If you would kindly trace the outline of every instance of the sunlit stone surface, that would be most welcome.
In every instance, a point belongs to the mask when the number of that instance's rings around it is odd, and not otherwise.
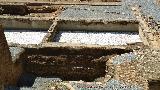
[[[55,39],[55,41],[60,42],[72,43],[81,44],[79,43],[84,44],[91,44],[106,45],[126,45],[127,43],[142,42],[138,34],[139,33],[133,32],[86,32],[76,31],[72,32],[64,31],[60,31]]]
[[[11,30],[7,31],[9,30],[5,31],[5,35],[8,43],[12,43],[10,42],[14,43],[23,44],[38,44],[42,42],[42,40],[47,33],[48,32],[43,32],[29,31],[31,32],[27,31],[23,31],[19,32],[21,31],[15,31]]]

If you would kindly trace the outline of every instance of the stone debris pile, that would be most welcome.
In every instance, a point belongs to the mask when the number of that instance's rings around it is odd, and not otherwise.
[[[84,32],[76,31],[74,32],[60,31],[55,39],[57,39],[54,41],[58,42],[69,43],[84,44],[91,44],[106,45],[127,45],[127,43],[130,43],[141,42],[141,40],[138,34],[139,33],[133,32]]]
[[[33,31],[35,32],[30,31],[32,32],[26,31],[12,31],[14,32],[10,31],[5,31],[5,35],[8,43],[12,43],[25,44],[38,44],[42,42],[42,40],[47,33],[48,32],[39,32]]]

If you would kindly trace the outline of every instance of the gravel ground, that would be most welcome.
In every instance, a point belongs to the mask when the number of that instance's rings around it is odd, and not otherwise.
[[[103,89],[103,85],[99,84],[95,82],[87,82],[89,83],[85,82],[79,82],[81,81],[78,82],[70,81],[70,85],[76,90],[93,90],[91,89],[98,90],[102,90]]]
[[[134,85],[130,85],[130,86],[125,84],[125,83],[119,81],[114,79],[112,79],[108,81],[106,86],[104,90],[142,90],[142,88]]]
[[[5,32],[4,32],[8,43],[12,43],[25,44],[38,44],[42,42],[42,40],[47,33],[47,32],[32,31],[26,30],[27,31],[23,30],[20,31],[12,30],[7,31],[9,30],[5,30]]]
[[[18,59],[20,54],[25,50],[23,48],[15,47],[9,47],[10,53],[11,51],[12,61],[15,62],[16,62],[16,59]]]
[[[70,82],[70,83],[75,90],[142,90],[141,87],[140,87],[133,85],[127,85],[124,83],[114,79],[109,80],[107,83],[106,81],[106,85],[99,84],[95,82],[91,82],[87,83],[86,82],[84,83],[85,82],[78,83],[80,82],[76,83],[78,82]]]
[[[158,0],[124,0],[123,2],[123,6],[132,5],[130,6],[134,5],[132,6],[137,5],[141,6],[140,9],[141,9],[141,13],[145,16],[149,17],[153,17],[153,19],[156,23],[160,22],[160,6],[155,2]]]
[[[82,5],[84,6],[80,6],[76,5],[78,6],[68,6],[64,7],[67,8],[62,12],[58,18],[60,19],[67,20],[80,20],[80,19],[84,20],[88,19],[95,20],[101,19],[99,20],[107,20],[105,21],[109,20],[111,21],[118,20],[127,20],[125,19],[129,20],[127,19],[132,20],[136,20],[135,16],[131,13],[131,9],[127,6],[122,6],[124,7],[120,6],[88,6]]]
[[[122,6],[87,6],[83,5],[83,6],[78,5],[74,6],[66,6],[64,11],[60,14],[59,19],[68,20],[100,20],[107,20],[111,21],[118,20],[136,20],[135,16],[133,14],[130,6],[139,5],[142,11],[142,15],[143,14],[146,16],[152,16],[155,22],[160,22],[160,8],[158,4],[156,4],[156,0],[122,0]]]
[[[56,42],[64,42],[68,43],[89,44],[107,45],[127,45],[127,43],[141,42],[140,38],[138,34],[139,33],[123,32],[82,32],[78,31],[74,32],[60,31],[56,38],[55,39]]]

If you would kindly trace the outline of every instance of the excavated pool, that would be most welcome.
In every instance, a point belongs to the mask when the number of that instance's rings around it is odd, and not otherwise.
[[[132,52],[132,50],[128,49],[121,49],[115,48],[111,49],[89,48],[51,48],[47,47],[49,48],[30,49],[26,49],[25,54],[27,56],[23,57],[23,62],[24,72],[29,74],[33,74],[37,76],[44,77],[51,77],[55,76],[61,78],[62,80],[73,81],[81,80],[88,81],[93,81],[98,78],[103,77],[107,74],[107,70],[106,62],[111,56],[124,53]]]

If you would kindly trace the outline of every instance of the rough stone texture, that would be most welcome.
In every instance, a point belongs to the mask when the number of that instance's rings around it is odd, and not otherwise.
[[[142,48],[144,49],[139,50],[138,55],[139,57],[138,58],[140,63],[141,64],[137,67],[143,71],[142,75],[143,73],[143,77],[144,77],[148,80],[160,80],[160,50],[155,50],[147,48]]]
[[[126,83],[136,85],[141,87],[145,90],[149,89],[148,88],[148,84],[146,79],[144,78],[143,77],[141,73],[141,72],[137,66],[139,63],[137,62],[128,62],[115,66],[115,75],[114,76],[117,80],[122,81]]]
[[[30,49],[26,49],[29,55],[24,59],[26,63],[25,64],[25,68],[26,72],[32,73],[43,76],[49,76],[54,75],[58,76],[63,80],[79,80],[92,81],[96,78],[98,77],[105,76],[105,71],[106,67],[104,59],[106,59],[110,56],[106,54],[107,51],[106,51],[98,49],[78,49],[80,50],[72,49],[53,48],[42,48],[40,49],[34,49],[36,50]],[[114,50],[110,50],[110,53],[118,53],[118,51],[119,50],[112,49]],[[120,52],[119,53],[123,53],[123,50]],[[49,55],[49,56],[47,55],[48,53]],[[99,52],[101,53],[98,53]],[[38,54],[40,55],[37,55]]]
[[[9,48],[7,44],[6,38],[5,37],[4,32],[2,28],[2,26],[0,26],[0,86],[1,90],[3,90],[2,88],[7,85],[13,84],[17,84],[16,83],[21,71],[21,66],[17,64],[13,64],[12,62],[10,53]]]
[[[142,47],[134,52],[136,54],[126,54],[118,55],[112,58],[107,62],[109,69],[109,74],[114,78],[119,81],[121,81],[128,85],[134,85],[142,87],[145,90],[149,89],[148,88],[148,82],[146,81],[159,80],[160,80],[160,66],[160,50],[155,50],[150,48],[146,46],[142,46]],[[129,56],[129,57],[126,56],[130,55]],[[153,87],[152,88],[153,90]]]
[[[107,63],[108,64],[110,69],[109,74],[115,79],[119,81],[123,82],[130,87],[130,85],[134,85],[140,87],[141,87],[142,90],[147,90],[148,88],[148,84],[147,79],[143,77],[143,73],[141,69],[137,66],[140,66],[140,63],[138,59],[138,55],[135,53],[129,53],[127,54],[128,53],[124,54],[118,55],[110,59]]]

